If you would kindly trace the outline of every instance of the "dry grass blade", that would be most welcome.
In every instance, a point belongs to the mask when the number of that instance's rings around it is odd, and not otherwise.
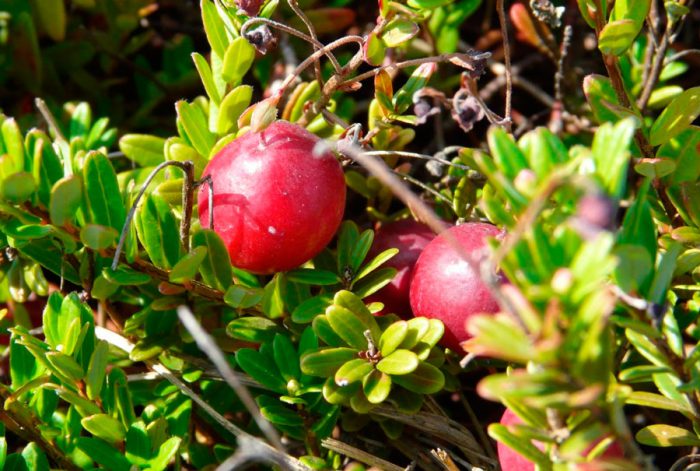
[[[322,446],[325,448],[369,465],[378,467],[385,471],[404,471],[404,468],[377,457],[369,453],[338,440],[330,438],[322,440]]]

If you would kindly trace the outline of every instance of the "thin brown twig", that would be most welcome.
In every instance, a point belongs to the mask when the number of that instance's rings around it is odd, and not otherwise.
[[[315,51],[321,48],[315,44],[319,42],[315,29],[313,25],[303,11],[299,8],[297,0],[287,0],[288,5],[297,16],[306,26],[308,30],[311,37],[315,42],[313,45]],[[316,61],[314,64],[314,68],[317,81],[321,87],[323,84],[320,62]]]
[[[513,85],[512,81],[511,58],[511,54],[508,30],[508,25],[505,10],[504,0],[496,0],[496,8],[499,19],[503,41],[506,83],[505,105],[504,116],[505,126],[507,130],[510,130],[512,118],[512,89]]]

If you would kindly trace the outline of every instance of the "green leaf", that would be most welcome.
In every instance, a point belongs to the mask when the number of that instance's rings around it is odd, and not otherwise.
[[[700,176],[700,128],[695,126],[690,127],[662,145],[657,151],[656,156],[665,159],[671,159],[676,163],[675,170],[667,179],[670,185],[687,182],[696,182]]]
[[[216,141],[216,137],[209,129],[206,116],[200,107],[195,104],[191,104],[181,100],[176,103],[176,109],[179,120],[180,120],[189,140],[198,153],[203,156],[209,156],[210,152]]]
[[[143,167],[157,166],[164,161],[164,157],[165,139],[151,135],[135,134],[125,134],[119,141],[119,148],[130,160]]]
[[[354,348],[360,350],[366,350],[368,346],[368,341],[364,334],[367,329],[367,327],[358,316],[348,309],[334,304],[330,306],[326,309],[326,317],[333,330],[345,343]]]
[[[336,372],[334,378],[335,381],[338,386],[343,387],[360,381],[369,373],[374,370],[374,366],[371,363],[364,359],[359,358],[355,358],[344,363]]]
[[[349,361],[357,358],[357,350],[350,348],[338,347],[340,348],[325,348],[315,351],[308,352],[302,356],[300,364],[301,370],[304,374],[323,377],[330,377],[335,375],[339,368]]]
[[[152,453],[150,438],[146,430],[146,425],[141,421],[131,424],[126,434],[126,438],[125,455],[130,462],[137,466],[142,467],[150,460]]]
[[[398,349],[381,360],[377,365],[377,369],[382,372],[391,375],[405,375],[413,372],[417,369],[420,362],[417,355],[411,351],[402,349]]]
[[[551,469],[551,463],[547,456],[540,450],[528,439],[517,435],[509,431],[507,427],[499,423],[488,425],[488,434],[494,439],[504,444],[508,447],[527,459],[529,461],[538,464],[543,469]]]
[[[117,232],[121,232],[126,216],[126,210],[123,204],[115,172],[107,157],[101,153],[95,152],[88,153],[83,166],[84,199],[88,209],[89,221],[93,223],[114,228]]]
[[[86,388],[86,392],[89,399],[94,400],[99,397],[104,383],[109,357],[109,345],[106,341],[99,340],[96,344],[89,365],[85,379]]]
[[[245,309],[251,308],[257,305],[262,301],[264,293],[260,288],[252,288],[241,285],[231,285],[224,295],[224,300],[230,307]]]
[[[223,57],[223,65],[221,73],[224,80],[234,86],[238,85],[241,81],[243,77],[250,68],[255,57],[255,49],[244,37],[238,37],[230,43]]]
[[[637,405],[645,407],[651,407],[657,409],[667,410],[679,412],[688,417],[693,417],[693,412],[687,405],[658,394],[642,391],[634,391],[626,398],[625,403],[628,404]]]
[[[523,169],[530,168],[525,156],[508,133],[503,128],[497,127],[490,128],[488,135],[488,144],[494,160],[498,167],[509,179],[514,180]]]
[[[674,242],[667,249],[659,258],[658,266],[649,291],[648,299],[657,304],[662,305],[666,298],[666,294],[673,277],[677,259],[683,249],[681,245]]]
[[[436,63],[424,63],[417,67],[406,82],[395,94],[393,100],[396,112],[400,114],[404,113],[413,103],[413,97],[416,92],[426,86],[432,75],[437,69]]]
[[[673,446],[678,447],[685,446],[692,447],[700,445],[700,439],[694,433],[682,428],[670,425],[655,424],[643,428],[634,436],[639,443],[650,446],[665,447]]]
[[[334,297],[334,304],[349,310],[364,324],[366,330],[369,330],[374,341],[377,342],[381,335],[381,331],[375,317],[371,313],[360,297],[347,290],[341,290],[336,293]]]
[[[283,273],[278,273],[273,278],[264,288],[262,302],[262,310],[269,318],[279,318],[284,314],[285,310],[283,292],[284,294],[285,279]]]
[[[25,202],[33,195],[36,190],[36,186],[34,177],[31,173],[25,172],[18,172],[6,177],[2,182],[2,197],[10,203],[19,204]]]
[[[195,52],[191,55],[194,63],[206,92],[213,103],[218,104],[221,102],[221,97],[213,77],[211,68],[205,58],[200,54]]]
[[[38,182],[38,194],[39,200],[44,206],[49,207],[51,191],[55,183],[64,176],[63,165],[50,143],[49,137],[43,134],[37,136],[34,146],[33,165],[33,172],[35,180]],[[31,130],[27,135],[27,140],[33,135]]]
[[[622,55],[631,45],[641,29],[642,24],[637,24],[633,19],[623,19],[613,21],[605,25],[599,35],[598,42],[598,48],[605,54],[611,54],[617,56]]]
[[[167,202],[161,197],[154,194],[146,195],[136,213],[136,228],[138,237],[154,265],[167,269],[175,265],[179,260],[182,248],[180,242],[179,228],[171,209]]]
[[[180,447],[183,438],[177,436],[173,436],[164,441],[160,446],[156,455],[150,462],[149,470],[156,471],[163,471],[166,469],[177,453]]]
[[[242,113],[247,109],[250,104],[252,97],[253,88],[248,85],[240,85],[232,90],[225,96],[220,105],[219,113],[217,117],[216,132],[221,135],[238,130],[237,122]]]
[[[340,281],[338,277],[335,273],[326,270],[299,268],[286,273],[286,276],[289,281],[305,284],[323,286],[338,284]]]
[[[391,282],[396,275],[397,271],[395,268],[389,267],[381,268],[372,272],[354,284],[353,289],[354,294],[361,298],[365,298],[375,293]]]
[[[79,176],[74,175],[58,180],[52,187],[50,197],[49,211],[51,222],[58,227],[63,226],[67,223],[73,221],[80,206],[83,198],[82,187],[82,182]]]
[[[117,443],[123,441],[126,435],[126,431],[120,421],[106,414],[97,414],[86,417],[81,420],[81,423],[85,429],[96,437],[104,440],[110,443]]]
[[[394,352],[404,340],[408,331],[408,323],[405,321],[397,321],[390,325],[382,334],[378,343],[378,347],[382,356],[386,357]]]
[[[608,193],[613,197],[619,199],[623,196],[626,182],[627,168],[630,157],[629,149],[637,124],[633,118],[627,118],[613,125],[607,123],[602,125],[596,132],[592,147],[592,154],[596,167],[596,173],[601,180]]]
[[[657,347],[644,335],[627,328],[625,332],[627,338],[637,351],[654,365],[662,367],[671,368],[669,361]]]
[[[226,330],[227,334],[233,338],[254,342],[270,342],[280,330],[279,326],[272,320],[262,317],[241,317],[232,321],[227,325]]]
[[[37,444],[36,442],[30,442],[24,448],[21,454],[27,467],[27,471],[42,471],[50,469],[49,461],[44,452]]]
[[[119,285],[125,285],[129,286],[134,285],[144,285],[152,280],[151,276],[145,273],[138,271],[127,266],[121,265],[116,270],[106,267],[102,270],[102,274],[109,282]]]
[[[293,379],[298,380],[301,374],[299,363],[300,361],[293,343],[290,338],[285,335],[279,334],[274,336],[273,345],[273,351],[275,362],[283,378],[288,382]]]
[[[492,356],[513,362],[526,363],[536,359],[537,349],[533,346],[529,336],[509,317],[486,315],[478,315],[469,318],[468,331],[474,337],[470,340],[468,351],[479,355]]]
[[[372,404],[379,404],[388,398],[391,391],[392,379],[389,375],[381,372],[377,370],[373,370],[370,374],[366,375],[363,380],[363,391],[368,401]]]
[[[200,6],[204,28],[207,38],[213,52],[220,57],[223,58],[229,43],[229,37],[224,24],[221,20],[215,4],[210,0],[201,0]]]
[[[191,280],[195,278],[199,270],[201,264],[204,260],[208,252],[207,247],[202,246],[195,247],[175,264],[169,274],[169,280],[174,283],[180,283],[186,280]]]
[[[424,317],[416,317],[407,321],[407,331],[403,341],[402,342],[399,347],[400,348],[409,350],[414,348],[431,329],[431,324],[430,320]]]
[[[71,356],[58,352],[46,352],[45,356],[47,361],[56,370],[74,383],[82,380],[84,375],[83,369]]]
[[[700,87],[696,87],[686,90],[674,99],[670,103],[656,120],[652,126],[650,132],[649,139],[651,146],[657,146],[667,142],[688,128],[691,124],[700,114]]]
[[[114,246],[119,235],[115,228],[94,224],[87,224],[81,228],[80,235],[81,242],[86,246],[91,249],[100,251]]]
[[[369,64],[373,66],[377,66],[381,64],[386,54],[387,46],[378,34],[373,32],[368,35],[363,48],[363,52],[364,60]]]
[[[4,120],[0,128],[2,139],[5,149],[3,159],[7,159],[7,164],[3,162],[1,176],[6,177],[12,174],[26,170],[25,153],[21,131],[16,121],[12,117]]]
[[[295,307],[291,315],[291,318],[294,323],[305,324],[313,321],[316,316],[324,314],[328,306],[332,304],[332,299],[330,295],[323,294],[321,295],[312,297],[304,301]]]
[[[607,104],[619,105],[615,91],[609,78],[595,74],[590,74],[585,77],[583,83],[583,89],[588,103],[598,123],[611,122],[617,122],[619,118],[618,114],[614,113]]]
[[[273,360],[255,350],[248,348],[242,348],[236,352],[236,362],[247,374],[264,386],[278,393],[283,394],[287,394],[286,382],[281,375]]]
[[[84,437],[77,437],[75,440],[76,446],[88,456],[106,469],[113,471],[130,471],[131,465],[121,451],[101,440],[96,438]]]
[[[354,383],[344,387],[341,387],[336,384],[331,372],[331,377],[328,378],[324,384],[322,392],[324,398],[328,403],[338,405],[342,404],[347,405],[352,397],[356,395],[360,389],[360,383]],[[317,376],[323,376],[322,374]]]
[[[283,406],[275,399],[262,395],[255,398],[259,405],[261,414],[272,423],[278,425],[294,427],[304,427],[304,421],[300,415],[293,411]]]
[[[347,345],[339,335],[335,332],[330,324],[326,315],[322,314],[317,316],[313,319],[312,326],[313,330],[320,339],[329,346],[338,347]]]
[[[441,391],[445,383],[445,378],[442,372],[434,366],[425,362],[421,362],[415,370],[408,374],[397,376],[392,376],[393,382],[413,392],[420,394],[431,394]]]
[[[363,278],[370,274],[380,266],[395,256],[399,251],[399,250],[395,248],[391,248],[384,251],[377,255],[358,272],[354,278],[354,282]]]
[[[417,24],[412,21],[404,19],[399,17],[392,20],[384,26],[381,37],[387,47],[396,47],[416,36],[420,30]]]
[[[205,229],[195,233],[192,238],[192,248],[203,246],[207,248],[207,254],[199,268],[203,281],[210,286],[225,292],[232,283],[233,274],[229,254],[224,243],[217,233],[209,229]]]

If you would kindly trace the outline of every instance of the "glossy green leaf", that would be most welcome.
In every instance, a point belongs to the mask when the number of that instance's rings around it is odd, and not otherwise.
[[[213,52],[222,58],[229,44],[229,38],[224,24],[220,19],[214,2],[210,0],[201,0],[200,7],[205,32],[209,43]]]
[[[407,321],[407,330],[404,339],[398,348],[410,350],[414,348],[431,329],[431,324],[430,320],[424,317],[416,317]]]
[[[661,395],[644,391],[633,391],[625,400],[626,404],[631,404],[646,407],[651,407],[657,409],[667,410],[679,412],[690,418],[693,414],[692,409],[686,405],[673,400]]]
[[[622,19],[613,21],[605,25],[600,34],[598,40],[598,48],[605,54],[611,54],[617,56],[622,55],[631,45],[637,35],[638,35],[642,25],[637,23],[631,19]]]
[[[255,49],[244,37],[238,37],[230,43],[223,57],[222,77],[225,81],[234,86],[238,85],[251,66],[255,57]]]
[[[355,358],[344,363],[336,372],[334,377],[337,385],[343,387],[360,381],[374,369],[373,365],[365,359]]]
[[[387,47],[386,45],[379,35],[373,32],[369,34],[363,48],[364,59],[369,65],[378,66],[383,61],[385,56]]]
[[[391,282],[396,275],[396,268],[386,267],[375,270],[355,283],[353,284],[353,291],[359,298],[365,298],[375,293]]]
[[[73,175],[62,179],[56,182],[51,191],[49,211],[51,222],[57,226],[62,226],[74,220],[83,198],[81,177]]]
[[[166,160],[174,160],[180,162],[192,161],[195,168],[195,178],[200,178],[202,173],[208,162],[208,160],[198,153],[194,148],[189,145],[182,139],[178,137],[173,137],[166,140],[164,151]]]
[[[332,299],[330,295],[320,295],[309,298],[295,307],[291,315],[292,320],[296,323],[305,324],[313,321],[316,316],[324,314],[327,307],[332,304]]]
[[[384,251],[377,255],[369,262],[355,275],[354,280],[355,282],[365,277],[376,270],[380,266],[395,256],[400,250],[393,248]]]
[[[86,392],[89,399],[94,400],[99,397],[104,383],[109,357],[109,344],[106,342],[101,340],[96,343],[85,378]]]
[[[388,398],[391,391],[392,379],[388,374],[380,372],[379,370],[373,370],[370,374],[366,375],[363,380],[363,391],[368,401],[373,404],[379,404],[383,402]]]
[[[517,435],[509,431],[507,427],[499,423],[495,423],[488,426],[488,434],[497,441],[502,443],[519,454],[531,462],[536,463],[541,466],[541,469],[551,469],[551,463],[547,456],[540,450],[528,439]]]
[[[125,457],[133,464],[139,466],[143,466],[150,460],[152,453],[151,441],[143,421],[138,421],[132,424],[131,424],[126,434]]]
[[[237,130],[237,121],[250,104],[253,90],[251,86],[247,85],[240,85],[227,93],[220,104],[219,113],[217,117],[216,132],[219,134],[225,134]]]
[[[247,341],[258,342],[270,342],[280,330],[277,324],[269,319],[262,317],[242,317],[233,320],[227,325],[226,330],[227,334],[233,338]]]
[[[392,376],[393,382],[413,392],[420,394],[431,394],[441,391],[445,383],[445,378],[442,372],[434,366],[425,362],[421,362],[415,370],[408,374],[397,376]]]
[[[97,438],[83,437],[78,437],[75,442],[78,448],[104,468],[116,471],[129,471],[131,467],[129,462],[120,450]]]
[[[32,174],[27,172],[20,172],[7,176],[2,182],[1,188],[2,190],[2,197],[9,202],[17,204],[25,202],[33,195],[37,188]]]
[[[252,288],[241,285],[231,285],[224,295],[224,301],[232,307],[246,309],[256,306],[262,301],[264,292],[259,288]]]
[[[135,220],[137,233],[139,239],[154,265],[163,268],[170,268],[178,262],[182,249],[179,238],[179,227],[171,208],[163,198],[153,193],[144,197],[137,211]]]
[[[304,374],[315,376],[326,377],[334,376],[338,369],[346,363],[357,358],[357,350],[350,348],[341,347],[337,348],[325,348],[315,351],[308,352],[302,356],[300,364],[301,370]]]
[[[103,250],[114,246],[119,235],[114,228],[95,224],[87,224],[81,228],[80,235],[81,242],[86,246],[94,250]]]
[[[338,277],[335,273],[325,270],[315,269],[299,268],[286,273],[286,276],[289,281],[306,284],[322,286],[338,284],[340,281]]]
[[[382,33],[381,37],[387,47],[396,47],[413,38],[419,32],[419,28],[417,24],[409,20],[400,17],[392,20],[383,27]]]
[[[200,270],[203,280],[206,284],[222,291],[226,291],[232,282],[233,273],[231,267],[230,259],[226,247],[220,237],[213,230],[205,229],[195,233],[192,238],[192,247],[203,246],[207,248],[207,254],[204,260],[200,266]]]
[[[122,442],[126,435],[126,431],[121,422],[109,415],[105,414],[96,414],[82,419],[81,423],[85,429],[96,437],[104,440],[110,443]]]
[[[318,337],[320,339],[327,345],[334,347],[347,346],[346,342],[334,331],[326,315],[322,314],[317,316],[313,319],[312,326],[313,330]]]
[[[678,427],[670,425],[655,424],[642,428],[635,436],[636,440],[642,444],[650,446],[665,447],[696,446],[700,446],[700,438],[688,430]]]
[[[629,149],[637,124],[633,119],[629,118],[612,125],[606,123],[597,130],[592,147],[592,154],[596,167],[596,173],[603,183],[605,188],[612,197],[621,198],[624,192],[626,181],[626,172],[630,157]]]
[[[617,122],[620,117],[609,108],[606,104],[619,105],[615,91],[609,78],[595,74],[590,74],[585,77],[583,83],[583,90],[589,105],[598,123],[611,122]]]
[[[191,280],[195,278],[199,270],[200,266],[206,257],[208,251],[206,246],[199,246],[195,247],[175,264],[169,274],[169,280],[175,283],[179,283],[186,280]]]
[[[272,390],[279,393],[287,393],[286,382],[277,368],[273,360],[255,350],[247,348],[243,348],[236,352],[236,362],[244,371],[254,379],[263,385]]]
[[[18,123],[12,118],[6,118],[0,127],[0,132],[5,149],[3,159],[7,159],[7,163],[3,162],[1,175],[3,178],[15,173],[27,170],[25,159],[25,152],[22,135]]]
[[[656,157],[671,159],[676,163],[675,170],[667,179],[671,185],[686,182],[696,182],[700,176],[700,128],[696,126],[690,126],[690,127],[665,143],[657,150]]]
[[[338,386],[335,382],[331,372],[331,377],[328,378],[324,384],[322,391],[324,399],[330,404],[341,405],[347,405],[352,397],[356,395],[360,389],[361,384],[359,382],[350,384],[350,385],[343,387]]]
[[[399,321],[390,325],[382,334],[378,343],[378,347],[383,357],[386,357],[394,352],[404,340],[408,331],[408,325],[406,321]]]
[[[294,379],[298,380],[301,374],[299,363],[299,357],[291,340],[287,335],[278,334],[274,336],[273,345],[273,351],[275,362],[285,381],[289,381]]]
[[[345,343],[354,348],[360,350],[366,350],[368,347],[368,341],[364,333],[368,329],[361,319],[348,309],[334,304],[330,306],[326,309],[326,317],[333,330]]]
[[[44,206],[49,207],[52,189],[55,183],[59,181],[64,175],[63,165],[50,143],[48,136],[37,134],[37,139],[35,140],[32,170],[35,179],[38,183],[37,191],[39,200]],[[27,135],[27,140],[33,135],[31,130]]]
[[[391,375],[406,375],[415,371],[418,367],[420,362],[417,355],[412,351],[403,349],[399,349],[380,360],[376,367],[379,371]]]
[[[72,357],[60,352],[46,352],[45,357],[49,364],[62,375],[70,380],[70,382],[74,384],[83,379],[84,373],[83,369]]]
[[[677,243],[671,243],[666,251],[661,254],[658,264],[649,292],[649,300],[661,306],[666,298],[666,294],[672,280],[676,265],[676,261],[682,250],[682,246]]]
[[[258,396],[257,401],[262,415],[273,424],[294,427],[303,427],[304,422],[301,416],[295,412],[283,406],[276,400],[267,396]]]
[[[23,448],[21,455],[27,467],[27,471],[42,471],[50,469],[49,461],[44,451],[38,446],[36,442],[30,442]]]
[[[700,87],[695,87],[686,90],[674,99],[670,103],[656,120],[652,126],[650,132],[649,139],[651,146],[657,146],[667,142],[688,128],[691,124],[700,114]]]
[[[197,152],[203,156],[208,156],[216,141],[216,137],[209,129],[206,116],[200,107],[195,104],[188,103],[183,100],[176,102],[176,109],[179,120],[180,120],[190,142]]]
[[[419,90],[424,88],[428,83],[432,75],[437,69],[436,63],[425,63],[418,66],[411,74],[409,78],[406,82],[395,94],[393,100],[395,110],[399,114],[404,113],[412,105],[414,94]]]
[[[381,334],[379,327],[376,320],[360,297],[350,291],[342,290],[336,293],[334,297],[334,304],[349,310],[362,322],[367,330],[369,330],[374,341],[377,342]]]
[[[150,465],[148,469],[155,471],[163,471],[166,469],[177,453],[182,442],[182,438],[178,436],[172,436],[166,440],[161,444],[155,457],[150,461]]]
[[[83,168],[83,178],[84,200],[87,204],[89,219],[92,223],[110,227],[120,232],[126,217],[126,210],[122,201],[116,175],[112,166],[107,157],[101,153],[91,151],[86,157]]]
[[[125,134],[119,141],[119,148],[130,160],[143,167],[149,167],[158,165],[164,161],[164,153],[165,139],[151,135],[139,134]]]
[[[221,100],[220,94],[213,77],[211,68],[205,58],[200,53],[192,53],[192,58],[206,92],[213,103],[219,104]]]

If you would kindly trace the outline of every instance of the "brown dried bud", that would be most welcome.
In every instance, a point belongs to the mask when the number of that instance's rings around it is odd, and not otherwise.
[[[265,54],[276,42],[275,38],[270,30],[266,25],[263,25],[245,33],[245,39],[256,48],[256,50],[262,54]]]
[[[236,0],[235,2],[236,6],[248,16],[257,16],[258,13],[263,2],[263,0]]]
[[[474,124],[484,118],[484,111],[478,101],[473,96],[469,96],[463,100],[454,100],[454,105],[451,112],[453,118],[466,133],[473,129]]]

